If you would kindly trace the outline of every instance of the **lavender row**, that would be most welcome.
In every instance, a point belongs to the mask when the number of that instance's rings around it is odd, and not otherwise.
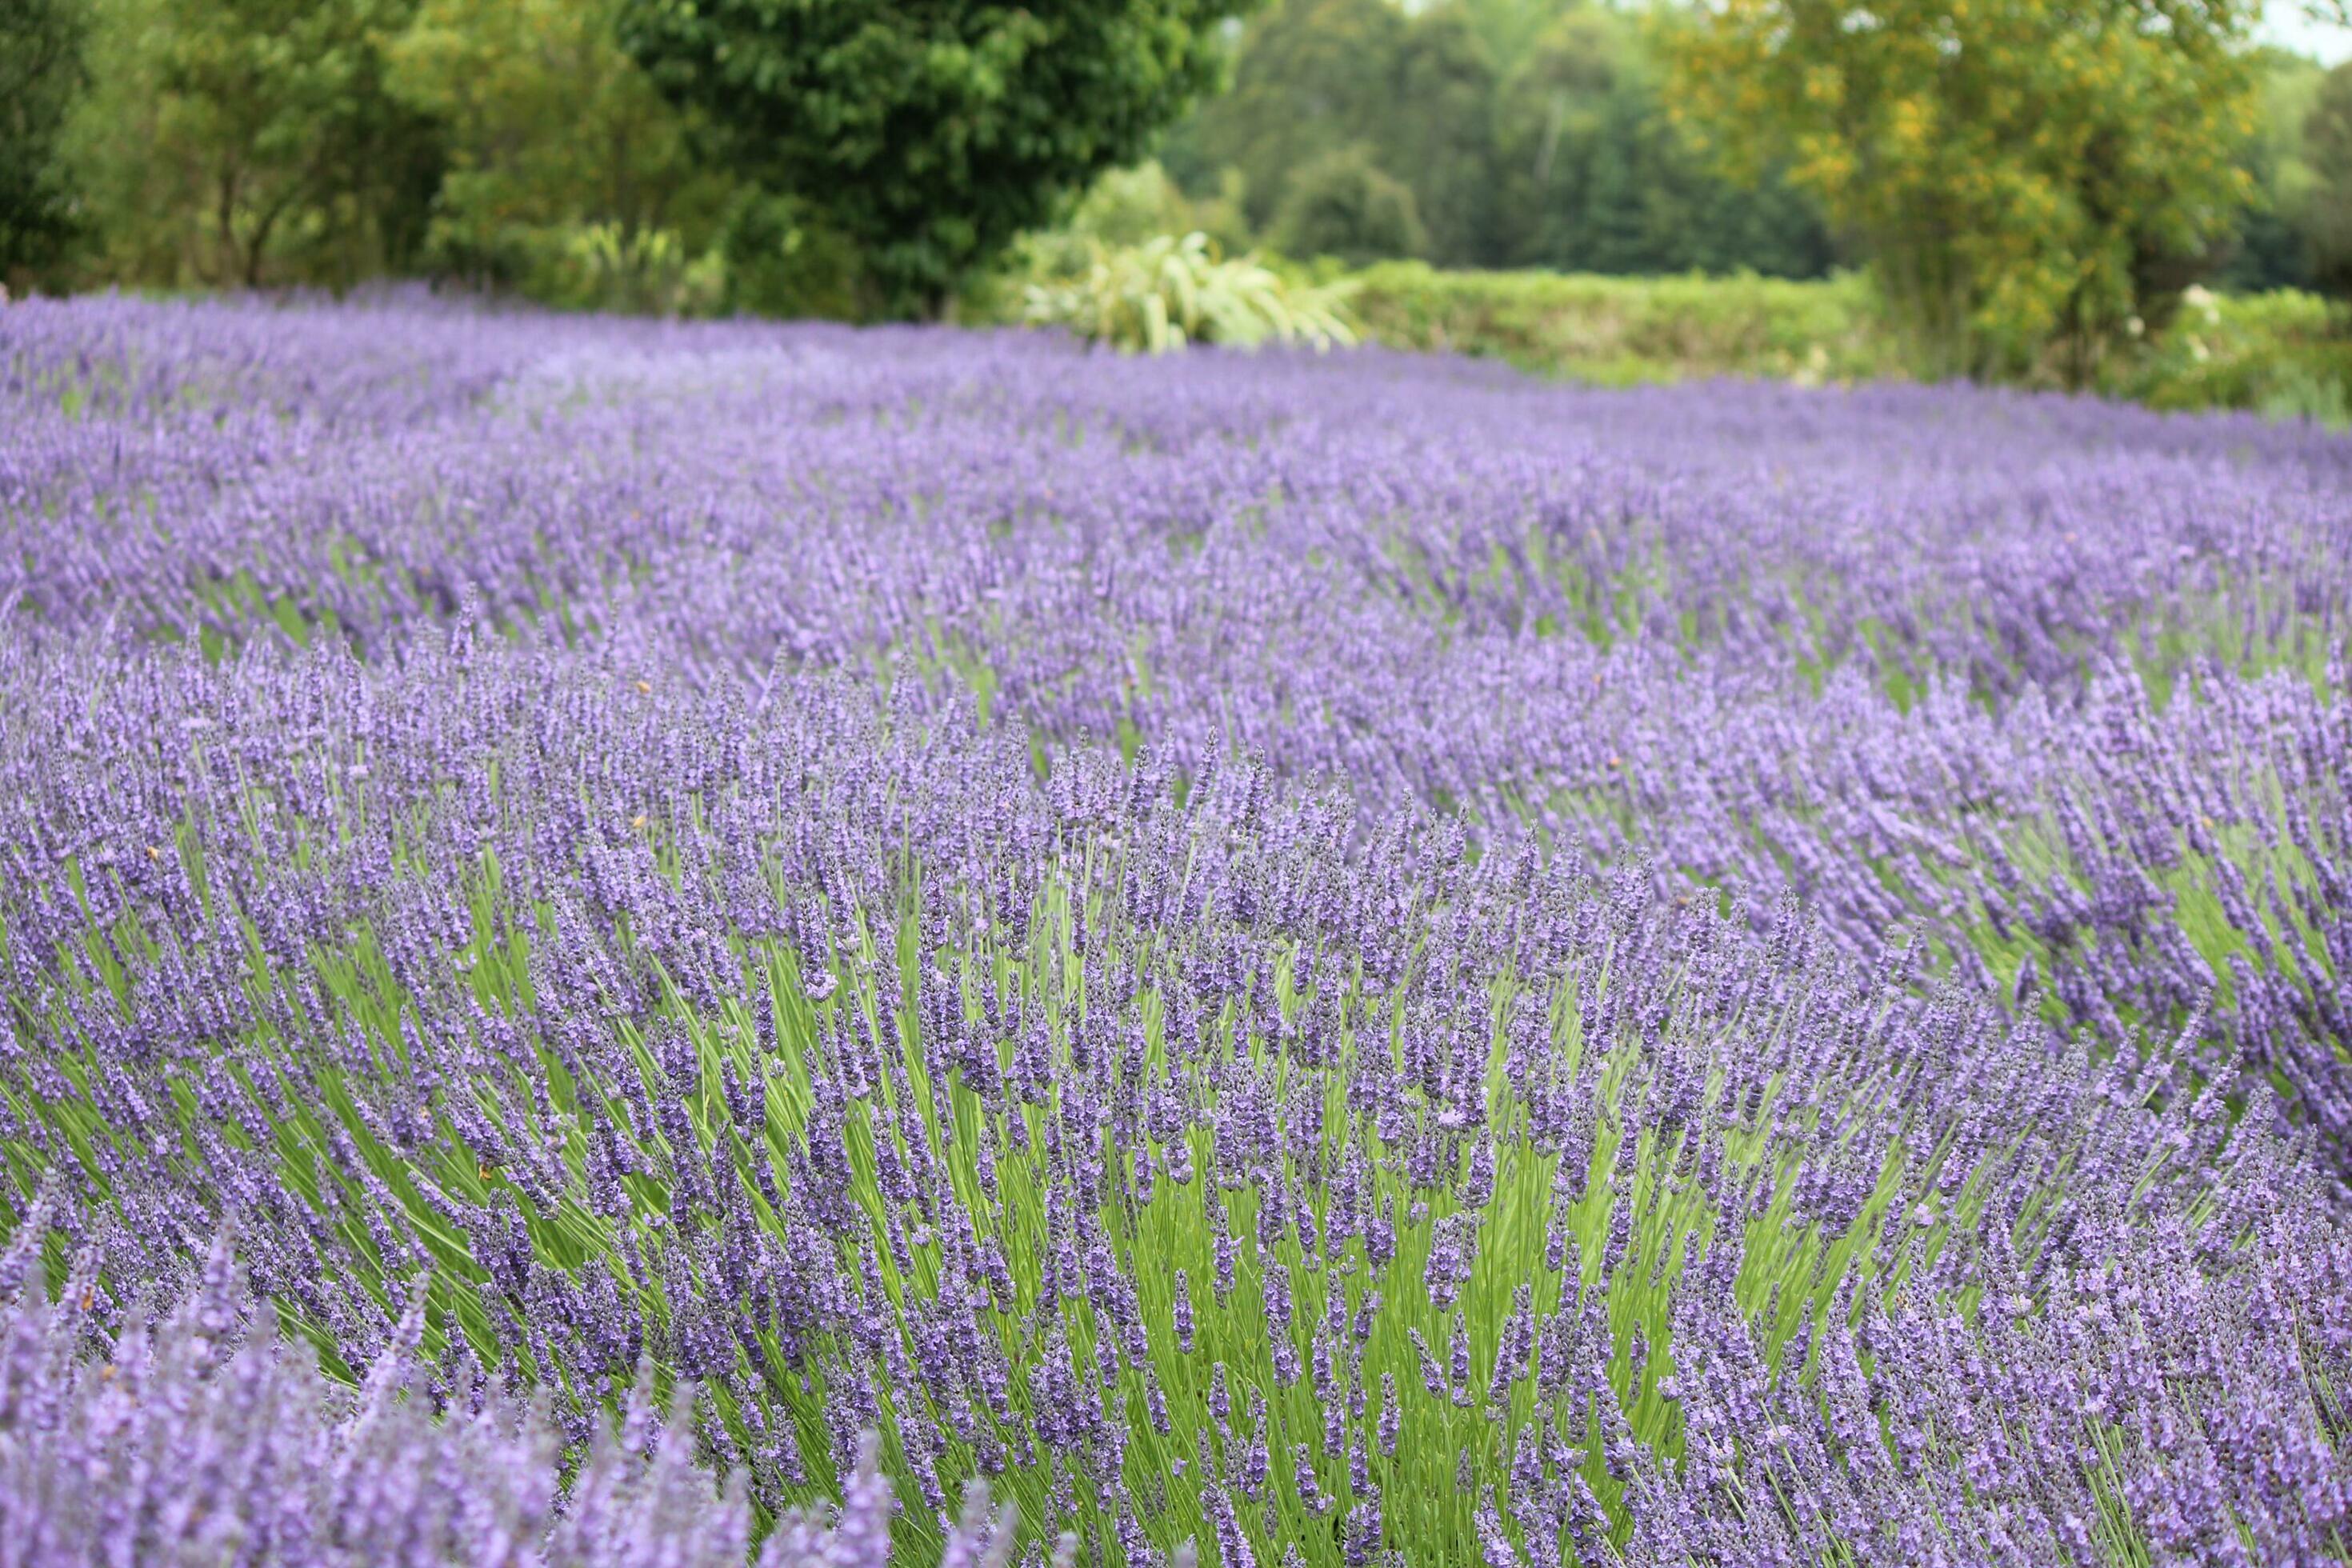
[[[1734,879],[1805,898],[1858,958],[1895,922],[1920,930],[1971,977],[2012,992],[2028,956],[2079,1025],[2172,1028],[2210,992],[2215,1038],[2282,1070],[2340,1135],[2341,939],[2329,840],[2341,838],[2343,610],[2352,555],[2352,443],[2314,431],[1990,394],[1710,387],[1624,396],[1544,387],[1442,360],[1205,355],[1154,366],[1080,354],[1050,340],[498,317],[398,300],[361,310],[92,301],[12,310],[0,327],[10,438],[0,466],[0,512],[18,526],[0,578],[14,641],[340,638],[379,660],[471,596],[505,633],[599,647],[619,663],[696,687],[818,668],[967,680],[997,722],[1054,745],[1147,739],[1183,773],[1238,744],[1288,778],[1343,778],[1369,823],[1413,802],[1465,813],[1481,840],[1582,836],[1599,856],[1650,853],[1667,889]],[[2320,706],[2258,680],[2267,671],[2300,677]]]
[[[1896,687],[1937,676],[1989,694],[2077,685],[2086,656],[2132,654],[2169,679],[2197,653],[2305,659],[2340,643],[2352,542],[2352,444],[2322,432],[2004,395],[1889,388],[1838,393],[1734,384],[1613,395],[1540,386],[1461,363],[1392,356],[1191,355],[1178,364],[1124,362],[1042,337],[601,322],[392,305],[347,310],[88,300],[23,306],[0,318],[0,395],[10,423],[0,506],[18,527],[0,589],[44,626],[241,639],[282,618],[375,648],[473,588],[499,622],[552,622],[698,681],[723,668],[757,679],[776,662],[855,665],[897,647],[984,669],[1006,703],[1062,736],[1128,723],[1165,740],[1181,764],[1234,741],[1263,748],[1286,771],[1352,763],[1359,744],[1420,785],[1445,784],[1450,736],[1420,732],[1439,714],[1473,724],[1529,645],[1622,647],[1632,668],[1700,666],[1729,692],[1851,661]]]
[[[17,1191],[45,1193],[54,1245],[89,1249],[99,1322],[184,1285],[226,1222],[256,1283],[331,1365],[356,1377],[395,1355],[421,1279],[426,1355],[536,1388],[567,1443],[586,1450],[646,1362],[703,1390],[698,1442],[765,1517],[828,1494],[872,1428],[906,1504],[901,1547],[938,1550],[973,1476],[1019,1509],[1028,1550],[1068,1532],[1088,1562],[1157,1563],[1193,1541],[1217,1562],[1702,1561],[1712,1552],[1911,1559],[1932,1538],[1966,1561],[2307,1560],[2340,1553],[2351,1258],[2339,1190],[2260,1080],[2235,1115],[2189,1041],[2071,1037],[1886,946],[1863,965],[1790,902],[1725,915],[1533,843],[1474,857],[1461,824],[1405,814],[1363,836],[1353,797],[1285,787],[1262,763],[1203,763],[1180,802],[1171,762],[1074,750],[1038,784],[1024,742],[919,681],[660,684],[602,656],[517,650],[465,626],[368,667],[343,654],[131,657],[14,679],[25,829],[5,908],[7,1154]]]

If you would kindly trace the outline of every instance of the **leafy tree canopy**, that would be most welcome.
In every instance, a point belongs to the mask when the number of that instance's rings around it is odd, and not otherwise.
[[[52,263],[75,227],[70,193],[60,174],[54,151],[68,114],[82,84],[83,18],[74,0],[0,0],[0,282]]]
[[[733,194],[727,181],[698,167],[688,118],[663,100],[614,38],[615,0],[418,0],[413,19],[386,47],[392,88],[401,100],[441,126],[448,163],[436,197],[428,260],[436,268],[500,284],[519,283],[548,235],[574,226],[609,224],[626,235],[681,226],[696,240],[709,240]]]
[[[91,92],[77,108],[68,132],[68,154],[89,204],[102,216],[106,270],[160,283],[255,286],[299,281],[348,283],[412,264],[419,248],[441,164],[436,127],[387,91],[382,42],[408,24],[409,0],[92,0]]]
[[[1025,229],[1048,222],[1061,200],[1103,171],[1140,158],[1157,133],[1215,79],[1223,57],[1208,31],[1246,0],[1071,0],[1032,7],[955,0],[625,0],[621,40],[674,100],[700,110],[721,136],[730,162],[747,174],[801,197],[862,251],[867,267],[899,310],[936,314],[955,288]]]
[[[1650,51],[1640,26],[1620,13],[1568,0],[1444,0],[1410,14],[1389,0],[1284,0],[1253,21],[1241,40],[1232,91],[1208,102],[1172,132],[1162,156],[1181,182],[1202,190],[1224,169],[1241,174],[1249,220],[1286,247],[1300,242],[1279,232],[1298,185],[1341,151],[1363,148],[1378,171],[1409,189],[1427,245],[1405,251],[1450,267],[1530,267],[1625,272],[1750,269],[1790,277],[1819,275],[1833,258],[1817,206],[1771,176],[1752,193],[1722,178],[1667,121]]]
[[[2306,206],[2314,280],[2335,293],[2352,295],[2352,62],[2347,62],[2330,71],[2321,82],[2304,130],[2305,153],[2313,183]]]
[[[1378,168],[1369,148],[1360,143],[1327,153],[1297,173],[1279,210],[1272,238],[1288,255],[1304,258],[1333,257],[1357,268],[1381,258],[1421,256],[1428,247],[1428,235],[1420,218],[1412,191]]]
[[[1732,164],[1751,172],[1776,159],[1867,246],[1885,294],[1914,337],[1920,363],[1948,372],[2000,372],[2055,341],[2082,381],[2102,345],[2159,318],[2181,288],[2211,263],[2253,187],[2239,154],[2254,132],[2254,68],[2242,44],[2258,8],[2249,0],[1717,0],[1670,34],[1671,101]]]

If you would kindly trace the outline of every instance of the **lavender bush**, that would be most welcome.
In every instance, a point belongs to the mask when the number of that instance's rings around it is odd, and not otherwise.
[[[341,309],[86,301],[0,311],[0,1206],[26,1288],[9,1316],[0,1503],[68,1556],[112,1528],[211,1542],[184,1560],[634,1562],[672,1539],[677,1560],[971,1561],[992,1547],[975,1479],[1019,1518],[1001,1549],[1092,1563],[2121,1562],[2342,1560],[2352,1287],[2347,593],[2352,593],[2352,443],[2284,427],[1966,391],[1585,393],[1379,353],[1120,361],[1034,337],[549,321],[394,301]],[[359,1526],[409,1472],[460,1474],[406,1537]]]
[[[11,1507],[0,1562],[29,1565],[284,1563],[360,1565],[476,1563],[508,1568],[697,1568],[743,1565],[752,1521],[737,1484],[717,1499],[682,1424],[657,1422],[642,1376],[619,1425],[598,1431],[557,1512],[557,1439],[544,1422],[483,1383],[478,1367],[436,1392],[454,1407],[437,1423],[416,1356],[423,1312],[413,1308],[356,1393],[322,1379],[303,1351],[251,1337],[251,1303],[226,1247],[216,1248],[199,1289],[160,1321],[131,1325],[97,1357],[83,1353],[95,1282],[78,1272],[54,1305],[27,1273],[24,1232],[3,1268],[16,1289],[0,1342],[0,1495]],[[817,1568],[885,1559],[892,1502],[867,1444],[835,1517],[787,1519],[758,1554],[759,1568]],[[992,1519],[977,1497],[950,1535],[947,1562],[1002,1564],[1011,1547],[1010,1519]]]

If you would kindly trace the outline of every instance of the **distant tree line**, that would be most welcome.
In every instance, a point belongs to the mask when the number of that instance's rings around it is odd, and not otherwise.
[[[1046,224],[1098,176],[1138,160],[1225,68],[1214,29],[1243,0],[1075,0],[1036,8],[986,0],[787,7],[750,0],[0,0],[0,278],[19,288],[115,282],[162,287],[347,286],[387,275],[450,279],[567,303],[864,316],[935,314],[1023,230]]]
[[[2185,281],[2352,289],[2352,74],[2248,47],[2240,0],[2213,0],[2157,25],[2149,0],[1892,0],[1830,12],[1796,0],[1719,0],[1700,11],[1622,12],[1584,0],[1077,0],[1050,8],[949,0],[911,6],[783,7],[740,0],[0,0],[0,279],[11,286],[349,286],[386,275],[446,279],[571,304],[865,316],[940,313],[1024,231],[1062,221],[1103,173],[1156,154],[1192,205],[1173,218],[1295,257],[1638,274],[1748,271],[1799,279],[1864,262],[1927,323],[1951,321],[1952,368],[1987,368],[2001,342],[2130,331]]]
[[[1505,0],[1454,0],[1410,14],[1385,0],[1285,0],[1254,18],[1235,42],[1233,86],[1173,129],[1160,158],[1183,187],[1205,195],[1233,171],[1250,228],[1296,255],[1335,254],[1354,261],[1408,256],[1447,267],[1535,268],[1622,274],[1736,271],[1801,278],[1820,275],[1839,260],[1839,249],[1817,206],[1768,170],[1752,187],[1723,179],[1665,117],[1658,68],[1639,17],[1596,5],[1551,5]]]
[[[1726,105],[1725,121],[1748,115],[1753,130],[1746,160],[1702,148],[1672,121],[1665,100],[1671,30],[1655,15],[1538,0],[1453,0],[1409,14],[1385,0],[1285,0],[1251,19],[1234,42],[1233,86],[1179,123],[1163,143],[1160,161],[1190,194],[1238,195],[1250,229],[1293,252],[1362,259],[1411,257],[1450,267],[1539,268],[1625,275],[1738,270],[1802,279],[1873,255],[1871,237],[1823,216],[1826,204],[1775,156],[1761,105]],[[2341,230],[2352,226],[2352,65],[2331,71],[2276,49],[2239,49],[2231,56],[2251,92],[2257,121],[2247,135],[2213,134],[2211,153],[2229,173],[2217,234],[2195,246],[2197,270],[2227,288],[2344,288],[2352,259]],[[1935,37],[1939,17],[1921,16],[1917,36]],[[2203,110],[2187,116],[2189,129],[2207,130]]]

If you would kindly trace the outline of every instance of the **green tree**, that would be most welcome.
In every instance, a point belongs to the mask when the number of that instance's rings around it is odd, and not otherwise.
[[[2215,281],[2223,287],[2241,293],[2310,286],[2312,279],[2305,230],[2313,178],[2304,156],[2304,129],[2326,71],[2305,58],[2273,49],[2262,49],[2255,55],[2261,83],[2259,129],[2242,153],[2242,163],[2255,192],[2239,216],[2228,261]]]
[[[612,226],[626,247],[660,231],[673,236],[665,243],[697,254],[715,245],[735,201],[734,183],[696,160],[690,118],[667,103],[616,41],[614,0],[420,0],[406,27],[385,45],[389,85],[401,102],[442,126],[447,163],[435,202],[428,260],[433,268],[550,297],[561,296],[572,243],[583,229]]]
[[[94,0],[89,58],[92,87],[69,121],[68,155],[102,241],[101,268],[115,277],[143,281],[246,286],[298,282],[347,283],[415,263],[441,168],[436,127],[386,91],[381,42],[408,22],[408,0]]]
[[[1421,218],[1429,230],[1429,258],[1441,265],[1462,267],[1493,265],[1497,259],[1490,237],[1495,167],[1494,104],[1500,85],[1494,64],[1463,5],[1448,3],[1412,16],[1400,43],[1390,82],[1370,128],[1381,152],[1381,166],[1412,190]]]
[[[2242,47],[2256,11],[2252,0],[1719,0],[1669,33],[1672,101],[1735,167],[1752,176],[1775,161],[1865,244],[1883,290],[1928,373],[2027,371],[2055,344],[2057,372],[2077,385],[2094,372],[2103,349],[2139,321],[2159,323],[2180,288],[2211,264],[2252,187],[2237,154],[2253,130],[2252,68]]]
[[[1473,20],[1459,4],[1445,4],[1411,17],[1388,0],[1286,0],[1254,22],[1241,40],[1232,91],[1208,102],[1172,140],[1165,156],[1181,179],[1199,189],[1216,170],[1239,169],[1249,222],[1263,232],[1275,224],[1302,171],[1350,148],[1369,146],[1380,170],[1412,189],[1432,259],[1454,266],[1491,261],[1492,106],[1497,85],[1494,66]]]
[[[1764,170],[1752,190],[1725,180],[1668,121],[1652,54],[1635,24],[1616,12],[1582,7],[1561,14],[1521,55],[1496,107],[1496,247],[1503,265],[1622,274],[1752,271],[1772,276],[1817,277],[1830,267],[1835,253],[1818,209],[1772,170]]]
[[[1286,0],[1244,32],[1230,94],[1210,100],[1171,134],[1162,159],[1187,187],[1202,191],[1221,170],[1242,174],[1249,219],[1262,230],[1276,223],[1304,171],[1351,146],[1369,145],[1378,171],[1406,184],[1431,238],[1425,255],[1444,265],[1647,272],[1754,270],[1801,278],[1824,271],[1834,253],[1818,207],[1769,169],[1753,192],[1724,178],[1668,123],[1654,54],[1640,26],[1616,10],[1551,0],[1449,0],[1410,15],[1387,0]]]
[[[1464,12],[1492,61],[1507,71],[1536,47],[1538,39],[1564,15],[1572,15],[1581,8],[1574,0],[1451,0]]]
[[[85,84],[82,58],[84,26],[80,10],[68,0],[0,0],[0,283],[22,284],[58,262],[77,228],[69,184],[58,164],[58,141],[69,110]]]
[[[782,5],[774,0],[624,0],[621,39],[670,98],[704,114],[741,174],[804,200],[831,228],[856,243],[895,309],[937,315],[967,277],[1104,170],[1139,159],[1159,132],[1214,80],[1223,58],[1207,31],[1244,0],[1076,0],[1036,9],[971,0],[837,0],[823,5]]]
[[[1408,20],[1386,0],[1284,0],[1252,21],[1239,42],[1230,90],[1207,101],[1171,135],[1162,158],[1178,181],[1197,193],[1208,190],[1221,171],[1233,168],[1243,175],[1244,212],[1252,228],[1265,232],[1274,222],[1293,174],[1318,159],[1360,142],[1384,144],[1383,117],[1396,110],[1395,85]]]
[[[1622,28],[1612,13],[1580,6],[1553,18],[1519,56],[1496,101],[1497,248],[1506,266],[1590,270],[1594,220],[1615,216],[1595,211],[1596,153],[1611,143],[1617,119],[1609,107],[1618,91],[1623,49]]]
[[[855,246],[814,219],[799,200],[746,185],[740,188],[721,231],[719,245],[725,266],[726,307],[731,310],[770,317],[863,320],[872,315],[877,306]]]
[[[1360,143],[1322,155],[1292,176],[1271,234],[1276,247],[1297,258],[1334,257],[1358,268],[1378,259],[1424,256],[1430,244],[1411,189],[1380,170],[1368,147]]]
[[[2331,69],[2321,83],[2304,129],[2304,155],[2314,183],[2304,211],[2314,282],[2335,294],[2352,295],[2352,61]]]

